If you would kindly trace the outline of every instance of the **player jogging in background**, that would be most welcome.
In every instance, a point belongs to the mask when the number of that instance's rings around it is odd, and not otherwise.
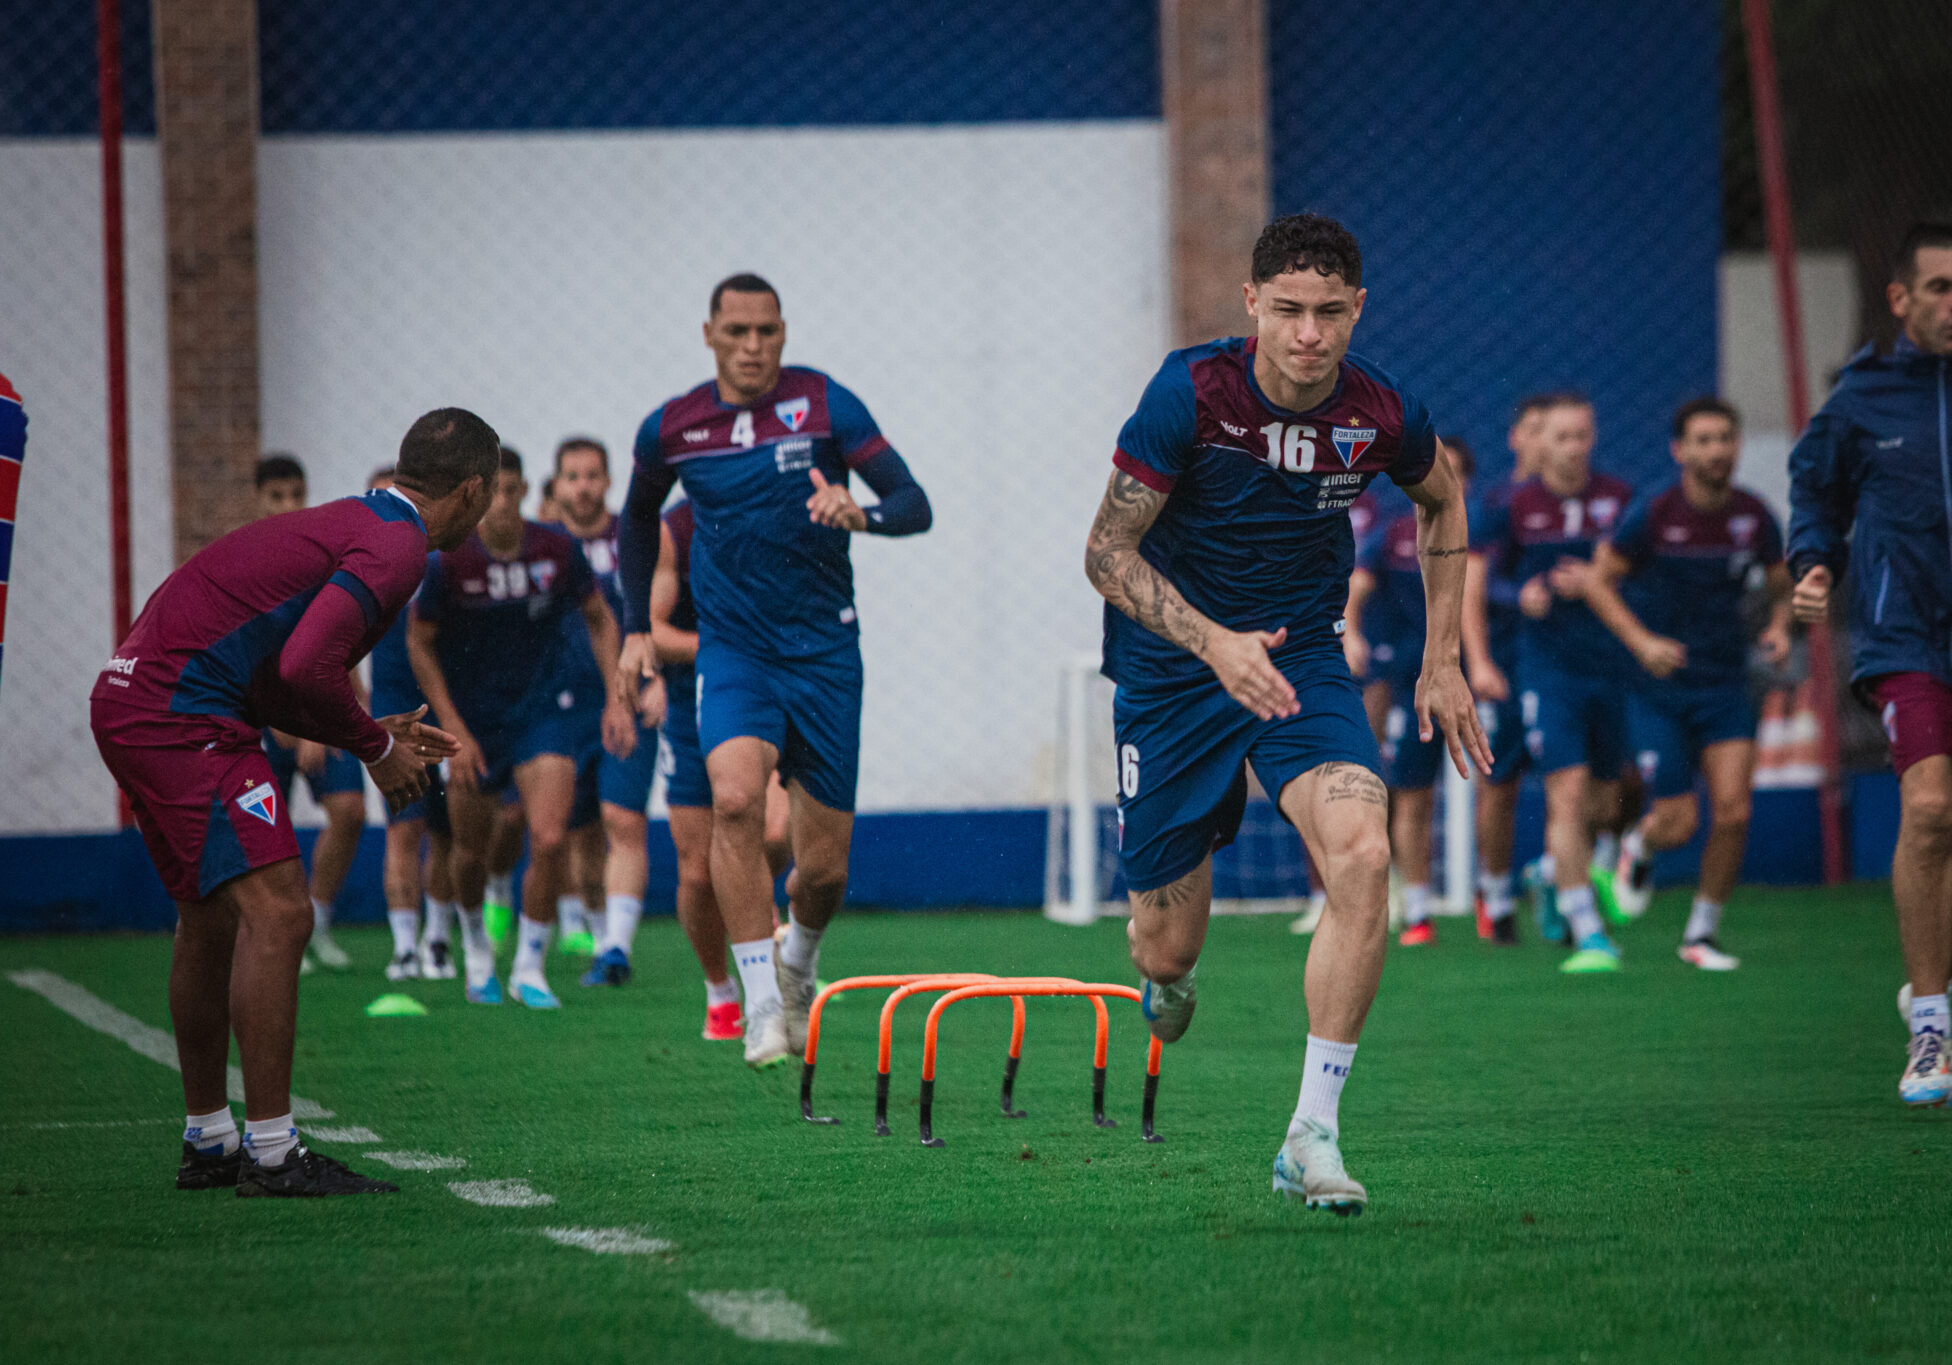
[[[1195,1007],[1194,973],[1211,909],[1211,851],[1234,837],[1245,801],[1247,762],[1303,839],[1327,892],[1327,907],[1309,949],[1306,973],[1308,1032],[1300,1099],[1273,1166],[1273,1188],[1317,1208],[1360,1213],[1367,1191],[1346,1173],[1339,1147],[1339,1098],[1379,978],[1386,946],[1389,844],[1379,752],[1338,640],[1353,553],[1346,508],[1383,471],[1417,503],[1428,617],[1423,674],[1415,688],[1420,738],[1442,728],[1458,768],[1490,759],[1458,661],[1467,531],[1462,491],[1422,404],[1347,346],[1365,299],[1357,241],[1335,220],[1305,213],[1274,220],[1256,241],[1245,299],[1258,331],[1171,353],[1120,434],[1110,484],[1087,541],[1086,574],[1106,601],[1104,671],[1117,685],[1115,712],[1121,866],[1131,892],[1130,948],[1143,980],[1141,1008],[1155,1036],[1170,1043],[1183,1035]]]
[[[0,374],[0,651],[4,650],[4,634],[7,590],[19,486],[25,455],[27,419],[21,398],[4,374]]]
[[[1476,925],[1479,938],[1505,945],[1517,944],[1512,862],[1520,779],[1529,762],[1521,704],[1515,685],[1520,614],[1514,586],[1501,580],[1494,594],[1486,572],[1485,555],[1475,547],[1469,560],[1463,628],[1467,674],[1493,757],[1492,771],[1476,778],[1475,829],[1479,866]],[[1483,528],[1491,509],[1504,507],[1514,490],[1537,474],[1544,419],[1554,400],[1545,394],[1522,399],[1506,437],[1515,461],[1509,480],[1480,490],[1470,518],[1473,529]],[[1543,903],[1540,910],[1550,910],[1539,930],[1550,941],[1564,941],[1564,923],[1552,906]]]
[[[1596,553],[1586,601],[1641,665],[1628,685],[1629,738],[1651,805],[1622,841],[1613,894],[1630,918],[1643,914],[1652,896],[1652,854],[1687,844],[1698,826],[1695,774],[1707,777],[1711,819],[1697,890],[1678,952],[1683,960],[1707,971],[1733,971],[1740,961],[1722,950],[1718,938],[1722,908],[1736,884],[1745,852],[1756,754],[1757,711],[1747,684],[1748,636],[1742,609],[1747,593],[1766,584],[1773,610],[1759,647],[1772,665],[1788,657],[1789,581],[1778,522],[1760,498],[1732,484],[1741,440],[1736,410],[1716,398],[1699,398],[1682,405],[1674,417],[1670,451],[1682,470],[1678,480],[1632,504]]]
[[[1414,693],[1422,668],[1426,630],[1425,585],[1420,565],[1418,516],[1413,510],[1392,519],[1358,542],[1356,569],[1352,575],[1343,644],[1352,675],[1382,685],[1387,694],[1382,751],[1384,781],[1390,793],[1389,829],[1393,861],[1403,884],[1404,926],[1398,941],[1402,946],[1423,946],[1436,941],[1431,909],[1432,832],[1437,780],[1445,746],[1442,737],[1419,738]],[[1465,495],[1475,465],[1467,445],[1459,438],[1444,438]]]
[[[1539,472],[1502,503],[1488,503],[1473,530],[1473,546],[1486,556],[1487,595],[1511,594],[1520,611],[1518,685],[1531,764],[1543,774],[1547,804],[1547,838],[1558,911],[1567,921],[1575,951],[1561,966],[1570,973],[1617,971],[1620,952],[1605,930],[1589,875],[1595,826],[1610,824],[1617,806],[1626,730],[1623,679],[1632,662],[1585,602],[1594,545],[1613,528],[1631,496],[1625,483],[1589,469],[1595,431],[1592,408],[1582,397],[1558,397],[1543,416]]]
[[[1859,697],[1879,708],[1899,780],[1901,816],[1891,877],[1908,984],[1909,1052],[1899,1091],[1907,1104],[1940,1105],[1952,1094],[1947,983],[1952,967],[1952,639],[1952,247],[1952,223],[1918,224],[1908,232],[1895,259],[1887,299],[1903,330],[1887,356],[1867,346],[1846,365],[1836,388],[1790,454],[1792,518],[1788,546],[1796,618],[1813,623],[1826,619],[1832,588],[1851,568],[1852,683]]]
[[[348,753],[266,728],[263,738],[276,783],[288,802],[296,777],[302,773],[314,800],[327,818],[312,848],[310,890],[314,913],[314,932],[302,970],[311,971],[313,960],[331,970],[347,970],[352,960],[330,935],[333,907],[351,867],[365,823],[365,788],[362,764]],[[272,453],[259,460],[255,475],[257,516],[264,517],[301,509],[308,504],[307,478],[301,462],[287,453]],[[397,712],[382,711],[378,714],[401,714],[414,708],[402,705]]]
[[[179,912],[169,986],[170,1010],[188,1112],[177,1188],[237,1187],[238,1195],[314,1196],[394,1191],[300,1145],[290,1098],[299,963],[312,930],[312,913],[288,809],[278,792],[259,734],[264,725],[351,752],[364,763],[391,808],[403,807],[428,789],[427,765],[457,752],[457,741],[408,713],[375,720],[360,705],[348,674],[402,611],[420,580],[429,547],[452,548],[467,538],[486,506],[498,445],[493,429],[471,412],[443,408],[419,418],[401,442],[396,487],[253,523],[218,539],[185,561],[152,595],[92,691],[91,723],[102,758],[129,800],[149,852]],[[246,1128],[241,1140],[226,1099],[226,1066],[235,1033],[245,1090]]]
[[[561,1004],[546,982],[544,958],[567,868],[567,842],[579,758],[587,751],[586,717],[561,687],[568,639],[559,618],[578,610],[588,626],[587,645],[600,664],[616,657],[618,632],[580,546],[568,533],[522,519],[520,508],[527,491],[518,454],[503,447],[490,506],[476,535],[428,562],[408,633],[409,656],[420,688],[459,746],[448,770],[447,799],[452,838],[452,874],[463,926],[466,997],[474,1003],[500,1004],[503,996],[482,914],[489,847],[506,789],[518,791],[528,828],[530,861],[524,883],[510,987],[519,1002],[533,1009],[557,1009]],[[615,752],[629,753],[637,730],[628,704],[613,696],[601,712],[602,741]]]
[[[931,525],[929,501],[858,398],[822,372],[780,363],[787,333],[776,291],[757,275],[741,274],[714,287],[703,335],[717,362],[716,377],[653,411],[640,428],[619,541],[629,628],[622,673],[650,677],[656,669],[648,599],[660,546],[660,509],[675,480],[682,479],[696,518],[690,568],[698,619],[698,727],[712,794],[711,880],[744,987],[746,1063],[766,1067],[804,1049],[820,938],[844,900],[858,767],[862,670],[849,548],[851,534],[910,535]],[[778,771],[790,796],[792,851],[791,923],[774,962],[772,885],[765,854],[767,788]],[[880,500],[864,510],[848,491],[849,475],[858,475]]]

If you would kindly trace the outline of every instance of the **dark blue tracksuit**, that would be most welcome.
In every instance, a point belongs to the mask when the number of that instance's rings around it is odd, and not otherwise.
[[[1851,359],[1833,392],[1789,455],[1792,481],[1788,560],[1794,579],[1820,563],[1840,581],[1851,564],[1851,631],[1856,685],[1888,673],[1921,672],[1952,686],[1952,368],[1952,357],[1932,356],[1901,335],[1891,354],[1880,357],[1868,346]]]

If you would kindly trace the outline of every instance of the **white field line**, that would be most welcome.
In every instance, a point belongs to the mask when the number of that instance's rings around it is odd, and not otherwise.
[[[751,1291],[688,1292],[689,1299],[718,1325],[747,1340],[755,1341],[829,1345],[839,1345],[839,1339],[828,1330],[815,1326],[806,1307],[789,1299],[779,1289]]]
[[[458,1169],[466,1165],[465,1158],[415,1151],[371,1151],[364,1153],[364,1160],[377,1161],[399,1170],[426,1171]]]
[[[23,1123],[19,1122],[0,1124],[0,1130],[17,1130],[36,1131],[78,1129],[93,1129],[159,1125],[182,1126],[182,1120],[170,1117],[156,1117],[143,1119],[92,1121],[71,1121]]]
[[[380,1136],[368,1128],[356,1125],[338,1126],[318,1125],[308,1123],[300,1126],[306,1136],[321,1142],[356,1144],[369,1144],[381,1141]]]
[[[657,1254],[673,1250],[675,1244],[665,1239],[645,1237],[640,1232],[626,1228],[609,1228],[597,1229],[552,1227],[539,1229],[542,1235],[561,1245],[581,1248],[596,1254]]]
[[[540,1207],[555,1203],[554,1196],[534,1190],[526,1180],[503,1180],[463,1181],[450,1182],[448,1188],[457,1196],[469,1202],[485,1207],[510,1208]]]
[[[7,972],[8,979],[16,985],[37,994],[84,1025],[117,1039],[134,1051],[172,1069],[180,1071],[174,1039],[169,1033],[151,1026],[122,1011],[83,988],[54,973],[37,969]],[[316,1102],[294,1094],[291,1098],[293,1117],[298,1120],[332,1119],[333,1113]],[[227,1096],[233,1103],[244,1100],[242,1073],[236,1066],[227,1067]]]

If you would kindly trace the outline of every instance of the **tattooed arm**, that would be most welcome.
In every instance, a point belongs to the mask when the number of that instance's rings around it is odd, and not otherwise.
[[[1151,489],[1122,469],[1114,471],[1088,538],[1085,570],[1094,588],[1115,607],[1152,632],[1190,652],[1207,664],[1236,701],[1264,720],[1297,714],[1299,707],[1292,687],[1267,656],[1285,640],[1285,630],[1237,632],[1224,628],[1188,604],[1180,592],[1139,553],[1139,543],[1164,506],[1168,494]]]
[[[1469,760],[1474,758],[1487,775],[1491,769],[1490,752],[1476,713],[1475,701],[1459,665],[1461,625],[1468,553],[1468,527],[1462,484],[1447,450],[1439,442],[1437,456],[1424,480],[1403,490],[1417,506],[1418,549],[1426,600],[1426,638],[1423,669],[1417,685],[1415,703],[1421,739],[1428,742],[1437,727],[1443,730],[1453,761],[1462,775],[1469,777]]]

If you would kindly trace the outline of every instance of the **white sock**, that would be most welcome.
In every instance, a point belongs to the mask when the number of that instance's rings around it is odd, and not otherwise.
[[[425,901],[426,914],[424,936],[427,943],[448,942],[451,925],[458,911],[456,902],[433,899],[430,895]]]
[[[1556,859],[1550,852],[1542,854],[1537,863],[1538,873],[1543,882],[1556,884]]]
[[[813,975],[817,962],[819,941],[824,931],[809,929],[796,919],[789,918],[787,932],[780,947],[780,957],[787,966],[806,975]]]
[[[465,951],[471,957],[486,955],[493,959],[493,949],[485,930],[484,911],[481,906],[459,908],[459,914]]]
[[[1691,943],[1714,938],[1718,932],[1720,916],[1723,906],[1698,894],[1693,901],[1691,913],[1684,932],[1683,943]]]
[[[740,997],[738,982],[728,976],[725,980],[715,983],[707,981],[705,985],[708,1007],[713,1007],[738,1001]]]
[[[1403,890],[1403,898],[1406,923],[1412,927],[1428,920],[1430,889],[1427,885],[1406,885]]]
[[[1604,935],[1604,926],[1596,908],[1594,893],[1590,885],[1583,884],[1574,888],[1559,888],[1557,895],[1557,909],[1571,926],[1575,945],[1594,935]]]
[[[605,930],[603,948],[619,948],[628,956],[634,949],[634,939],[643,911],[642,898],[614,894],[607,897],[605,913]]]
[[[1948,1006],[1948,996],[1944,993],[1928,996],[1913,995],[1909,1019],[1911,1035],[1916,1036],[1925,1031],[1934,1031],[1944,1037],[1952,1028],[1952,1006]]]
[[[314,914],[314,930],[315,934],[328,932],[331,926],[332,918],[332,907],[314,898],[311,902]]]
[[[271,1120],[247,1121],[242,1144],[252,1160],[262,1165],[277,1165],[299,1141],[292,1114],[288,1114]]]
[[[1626,834],[1621,842],[1620,861],[1631,865],[1639,862],[1648,856],[1646,852],[1644,835],[1640,826],[1636,825]]]
[[[485,902],[506,906],[513,905],[513,871],[507,873],[491,874],[487,877]]]
[[[191,1114],[186,1116],[184,1141],[203,1154],[219,1153],[227,1155],[237,1150],[241,1141],[233,1113],[227,1105],[208,1114]]]
[[[559,933],[565,936],[589,931],[587,905],[580,895],[563,895],[557,900]]]
[[[1620,846],[1620,837],[1609,831],[1596,834],[1592,859],[1592,866],[1609,871],[1613,870],[1619,858]]]
[[[1478,880],[1479,891],[1484,900],[1488,917],[1495,921],[1508,917],[1514,912],[1514,900],[1511,874],[1508,870],[1500,875],[1481,871]]]
[[[780,1000],[773,958],[774,940],[769,936],[761,939],[730,944],[741,981],[748,1014],[756,1013],[768,1003],[778,1004]]]
[[[418,910],[413,908],[396,908],[388,910],[388,919],[394,941],[394,953],[396,957],[414,953],[419,929],[420,916]]]
[[[518,918],[518,938],[512,974],[518,976],[528,973],[540,973],[543,968],[543,959],[548,945],[552,925],[530,919],[526,914]]]
[[[1322,1123],[1339,1136],[1339,1099],[1357,1048],[1355,1043],[1338,1043],[1318,1038],[1311,1033],[1307,1038],[1303,1077],[1296,1110],[1288,1128],[1288,1137],[1293,1138],[1300,1134],[1305,1120],[1313,1119]]]

